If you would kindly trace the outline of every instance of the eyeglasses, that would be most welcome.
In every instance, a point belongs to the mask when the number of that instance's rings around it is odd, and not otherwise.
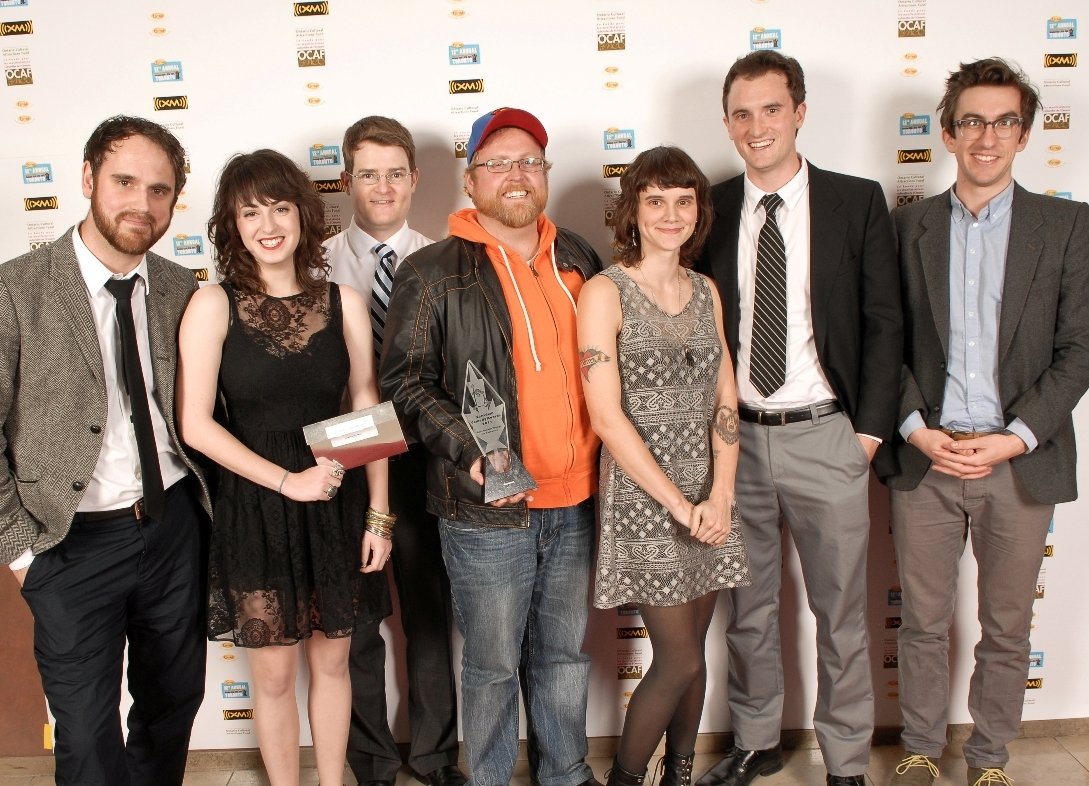
[[[1010,139],[1019,130],[1023,123],[1023,117],[1007,116],[991,121],[986,121],[981,118],[971,117],[953,121],[952,125],[959,130],[964,139],[970,141],[981,138],[984,134],[986,127],[990,126],[993,130],[996,138],[1003,140]]]
[[[383,178],[391,186],[398,186],[410,181],[413,173],[404,169],[395,169],[384,174],[373,171],[365,171],[358,173],[345,172],[352,178],[368,186],[377,186]]]
[[[527,157],[518,160],[506,159],[489,159],[483,162],[470,166],[471,169],[485,167],[489,173],[502,173],[509,172],[516,163],[522,172],[538,172],[551,167],[551,163],[540,157]]]

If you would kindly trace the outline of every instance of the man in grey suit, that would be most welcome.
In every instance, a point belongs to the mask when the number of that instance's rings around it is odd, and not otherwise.
[[[906,338],[895,453],[900,469],[883,478],[892,489],[892,522],[903,600],[899,645],[900,693],[906,754],[890,781],[897,786],[929,786],[938,775],[937,763],[945,745],[949,681],[948,651],[959,560],[969,534],[978,568],[978,606],[982,630],[969,691],[969,707],[975,726],[963,749],[969,786],[1009,784],[1007,743],[1018,734],[1029,663],[1029,635],[1035,587],[1055,504],[1076,499],[1075,442],[1071,413],[1089,384],[1089,205],[1029,193],[1012,180],[1014,156],[1025,148],[1039,103],[1037,92],[1020,71],[998,58],[964,64],[949,77],[939,109],[943,141],[958,163],[955,185],[943,194],[900,208],[893,214],[899,241]]]
[[[180,317],[197,282],[191,272],[148,251],[166,231],[185,178],[184,149],[168,130],[141,118],[113,117],[100,124],[85,146],[81,188],[92,204],[86,218],[57,241],[0,265],[0,557],[12,567],[35,620],[35,654],[55,725],[56,784],[119,786],[182,783],[192,722],[203,697],[205,655],[201,537],[209,507],[206,485],[178,440],[174,414],[177,331]],[[118,710],[125,644],[128,648],[128,687],[133,699],[125,742]]]
[[[753,587],[726,591],[729,700],[736,748],[700,779],[699,786],[744,786],[783,767],[780,734],[784,697],[779,621],[783,523],[789,526],[801,563],[809,604],[817,621],[818,685],[814,724],[831,786],[863,786],[874,722],[873,695],[866,625],[865,569],[869,527],[869,468],[880,441],[892,439],[902,348],[901,315],[892,227],[882,189],[873,181],[822,170],[799,155],[795,140],[806,113],[804,75],[797,61],[774,51],[756,51],[734,62],[724,82],[725,128],[745,164],[744,174],[713,187],[714,224],[698,269],[714,277],[721,293],[729,347],[735,359],[742,447],[735,485],[753,577]]]

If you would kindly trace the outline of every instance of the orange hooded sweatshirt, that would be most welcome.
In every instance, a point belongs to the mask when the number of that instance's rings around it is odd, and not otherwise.
[[[512,325],[514,370],[518,393],[517,406],[521,439],[521,459],[538,485],[529,508],[567,507],[584,501],[597,491],[597,466],[600,441],[592,430],[580,381],[576,329],[576,302],[584,280],[578,270],[560,271],[555,263],[556,226],[543,214],[538,218],[539,252],[530,265],[514,250],[503,246],[479,224],[475,209],[464,209],[449,216],[449,235],[483,244],[500,282]]]

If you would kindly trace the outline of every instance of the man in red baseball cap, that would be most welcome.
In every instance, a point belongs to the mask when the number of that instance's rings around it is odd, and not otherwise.
[[[438,516],[443,555],[450,579],[457,624],[464,637],[462,687],[465,752],[472,786],[506,786],[511,780],[518,750],[519,666],[524,668],[525,703],[536,755],[531,757],[531,780],[542,786],[596,785],[586,762],[585,719],[590,662],[581,650],[586,626],[599,441],[592,432],[579,380],[575,303],[584,282],[602,267],[597,255],[582,238],[555,225],[544,213],[548,192],[547,133],[539,120],[524,110],[500,107],[473,123],[463,184],[474,205],[449,216],[449,237],[410,255],[397,270],[386,323],[381,370],[383,397],[393,401],[407,433],[429,450],[427,509]],[[470,367],[487,381],[505,409],[508,450],[520,457],[537,488],[485,503],[482,451],[462,416]]]

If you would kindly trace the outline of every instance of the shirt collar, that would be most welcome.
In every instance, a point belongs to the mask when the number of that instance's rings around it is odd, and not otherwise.
[[[973,217],[955,193],[955,189],[950,188],[951,216],[954,222],[959,223],[965,220],[976,220],[980,222],[994,222],[1000,220],[1012,207],[1014,184],[1012,180],[1009,185],[993,198],[982,208],[978,217]]]
[[[104,288],[105,282],[111,278],[128,278],[134,275],[139,275],[144,282],[148,282],[148,272],[146,255],[142,257],[140,262],[135,269],[125,276],[117,276],[104,265],[88,248],[82,239],[77,225],[72,233],[73,245],[83,279],[91,296],[97,296]]]
[[[358,225],[354,216],[353,216],[347,230],[347,238],[349,246],[356,258],[365,258],[372,253],[373,248],[379,243],[383,242],[394,250],[399,261],[404,256],[402,246],[406,242],[408,234],[408,220],[398,230],[385,241],[379,241],[365,231]]]
[[[777,191],[788,211],[793,211],[796,207],[808,188],[808,165],[806,159],[800,155],[800,167],[798,172],[782,187]],[[746,174],[744,181],[744,207],[747,213],[754,213],[759,206],[761,199],[770,192],[765,192],[753,183]]]

